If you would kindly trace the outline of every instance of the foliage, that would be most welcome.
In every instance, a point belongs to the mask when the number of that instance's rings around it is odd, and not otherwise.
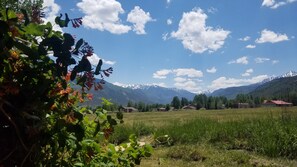
[[[174,108],[175,109],[180,109],[181,105],[181,102],[179,98],[177,97],[179,96],[174,96],[172,100],[171,104]]]
[[[36,7],[38,15],[33,12],[28,14],[26,10],[8,9],[1,10],[0,17],[0,120],[0,131],[1,135],[0,146],[0,166],[126,166],[133,166],[140,163],[141,157],[149,156],[151,151],[150,145],[140,146],[135,136],[131,136],[128,144],[122,144],[119,150],[115,145],[108,142],[109,138],[118,122],[122,122],[123,117],[119,114],[115,120],[101,107],[93,110],[77,106],[78,102],[82,102],[87,99],[92,99],[92,95],[84,92],[91,89],[100,90],[104,81],[104,76],[108,77],[112,72],[113,68],[103,69],[101,59],[94,71],[87,58],[93,54],[93,48],[85,41],[81,39],[76,42],[72,35],[53,30],[51,23],[41,24],[41,9]],[[71,21],[74,27],[81,25],[81,18],[71,19],[67,16],[64,21],[60,16],[56,18],[56,23],[66,28]],[[75,90],[70,87],[70,79],[82,87],[82,91]],[[95,82],[95,75],[101,76],[100,82]],[[49,56],[55,57],[55,63]],[[105,100],[105,107],[110,104]],[[96,116],[90,118],[90,114]]]

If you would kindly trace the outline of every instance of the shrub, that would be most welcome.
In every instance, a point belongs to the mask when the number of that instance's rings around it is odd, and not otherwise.
[[[108,139],[114,130],[114,126],[122,119],[119,114],[118,120],[113,118],[104,111],[102,107],[92,110],[77,106],[78,102],[83,102],[87,98],[91,99],[92,95],[88,95],[85,91],[93,88],[97,90],[102,88],[104,76],[108,77],[112,72],[113,68],[103,69],[101,59],[93,72],[90,62],[86,59],[93,54],[93,48],[85,41],[81,39],[76,42],[70,34],[52,30],[52,23],[40,24],[42,13],[40,9],[36,8],[30,17],[25,9],[20,11],[6,9],[0,11],[0,128],[1,137],[0,142],[0,166],[120,166],[133,166],[140,163],[141,158],[150,155],[151,147],[146,145],[141,148],[134,135],[129,138],[130,146],[124,145],[122,150],[116,150],[116,145],[109,143]],[[70,21],[74,27],[79,27],[82,23],[80,18],[70,19],[66,13],[63,20],[62,15],[56,18],[56,23],[62,27],[67,27]],[[70,79],[82,87],[82,91],[75,90],[70,87]],[[95,82],[95,75],[101,76],[101,82]],[[49,54],[57,58],[55,62],[49,58]],[[76,62],[75,57],[79,57],[80,61]],[[89,114],[96,115],[90,119]]]

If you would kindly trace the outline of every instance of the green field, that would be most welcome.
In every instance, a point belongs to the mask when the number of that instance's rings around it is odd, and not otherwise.
[[[205,110],[200,111],[182,111],[160,112],[134,113],[124,113],[124,124],[120,125],[115,129],[115,133],[110,140],[115,143],[121,143],[127,141],[129,134],[135,133],[144,142],[152,144],[155,148],[152,157],[142,160],[141,166],[240,166],[297,166],[297,107],[290,107],[286,108],[268,108],[246,109]]]

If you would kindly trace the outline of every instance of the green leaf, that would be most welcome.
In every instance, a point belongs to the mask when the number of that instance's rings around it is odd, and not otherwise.
[[[102,59],[100,59],[98,63],[94,74],[97,75],[100,73],[101,69],[101,67],[103,63]]]
[[[84,40],[83,39],[79,39],[81,40],[77,41],[75,48],[73,51],[73,54],[78,55],[79,51],[79,49],[84,42]]]
[[[100,130],[101,126],[99,121],[97,121],[96,124],[96,126],[93,136],[94,137],[97,135]]]
[[[26,10],[22,9],[21,10],[21,11],[24,15],[25,19],[25,23],[24,23],[26,27],[29,23],[29,21],[30,21]]]
[[[69,24],[70,20],[67,13],[65,13],[65,18],[66,16],[65,20],[63,20],[61,19],[63,15],[61,13],[59,17],[58,15],[55,19],[55,23],[59,25],[61,28],[66,27],[68,27],[68,22]]]
[[[78,119],[80,121],[84,120],[83,119],[83,114],[79,112],[74,112],[74,117]]]
[[[85,165],[83,163],[79,162],[78,162],[74,164],[74,166],[83,167]]]
[[[27,35],[28,34],[35,36],[42,36],[44,33],[45,26],[42,26],[34,23],[30,23],[30,25],[29,23],[27,27],[26,25],[23,29]]]
[[[117,119],[122,120],[123,118],[123,113],[121,112],[117,112],[116,115]]]

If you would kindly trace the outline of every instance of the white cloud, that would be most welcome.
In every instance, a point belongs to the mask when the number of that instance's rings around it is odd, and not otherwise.
[[[187,80],[183,82],[176,82],[174,85],[175,87],[189,91],[195,93],[201,92],[202,90],[201,86],[200,88],[198,84],[198,83],[192,80],[188,80],[190,79]]]
[[[163,35],[162,33],[162,39],[165,41],[169,39],[171,37],[168,37],[168,33],[164,33]]]
[[[169,4],[171,3],[171,0],[166,0],[166,3]]]
[[[202,90],[202,88],[198,86],[201,81],[199,78],[203,77],[203,73],[199,70],[198,70],[191,68],[180,68],[178,69],[169,70],[167,69],[163,69],[158,71],[153,74],[153,78],[162,79],[166,79],[169,74],[172,74],[174,77],[173,82],[174,80],[174,86],[178,88],[184,89],[194,93],[201,92]]]
[[[242,56],[244,57],[241,57],[235,60],[231,60],[231,61],[227,63],[230,64],[248,64],[248,57],[246,56]]]
[[[56,16],[58,16],[59,13],[61,8],[59,5],[54,2],[54,0],[45,0],[47,1],[43,1],[43,6],[45,9],[44,8],[45,16],[47,16],[43,19],[45,23],[47,22],[51,22],[53,26],[54,31],[55,30],[62,31],[62,30],[59,26],[55,24],[55,20]]]
[[[283,0],[281,1],[277,0],[279,1],[273,0],[263,0],[262,5],[263,6],[268,7],[272,9],[277,9],[278,7],[286,5],[297,1],[297,0]]]
[[[176,31],[171,32],[171,37],[175,38],[182,41],[182,43],[185,48],[190,50],[195,53],[202,53],[206,51],[215,51],[221,48],[224,44],[225,40],[228,36],[230,33],[230,31],[227,31],[220,28],[218,29],[214,29],[213,27],[207,26],[206,27],[206,22],[207,16],[203,11],[202,9],[198,8],[196,9],[191,10],[193,11],[187,13],[183,13],[182,19],[180,21],[178,30]]]
[[[133,10],[131,10],[127,17],[127,21],[133,23],[133,31],[135,31],[137,35],[138,34],[146,34],[145,29],[144,31],[146,23],[154,20],[151,17],[149,12],[146,12],[142,10],[139,6],[135,6]]]
[[[272,31],[265,29],[261,31],[261,37],[255,40],[257,41],[254,42],[259,43],[264,43],[268,42],[273,43],[289,40],[289,39],[286,34],[282,34],[276,33]]]
[[[259,64],[260,63],[264,63],[266,61],[270,61],[270,59],[268,58],[262,57],[258,57],[254,59],[255,61],[255,63]]]
[[[276,64],[279,63],[279,60],[274,60],[273,59],[272,64]]]
[[[193,68],[180,68],[178,69],[174,69],[173,72],[174,72],[176,76],[186,76],[192,78],[199,77],[203,77],[203,72],[199,70],[197,70]]]
[[[248,69],[245,71],[246,72],[241,75],[244,77],[246,77],[251,75],[252,72],[253,74],[253,69],[249,68],[251,69]]]
[[[172,73],[172,70],[164,69],[157,71],[154,73],[153,74],[153,78],[162,79],[166,79],[168,74]]]
[[[175,80],[173,81],[178,82],[184,82],[188,80],[186,78],[178,77],[177,77],[173,79]]]
[[[216,73],[217,69],[215,67],[211,67],[213,68],[207,69],[208,74],[209,73]]]
[[[121,5],[122,4],[115,0],[81,0],[83,1],[76,4],[79,8],[85,15],[83,19],[84,26],[92,29],[97,29],[100,31],[109,31],[110,33],[117,34],[121,34],[126,33],[131,30],[131,27],[126,25],[122,24],[119,15],[124,13],[124,11]]]
[[[100,57],[96,54],[91,55],[93,56],[87,57],[90,62],[93,66],[97,66],[98,63],[101,58],[98,58]],[[102,59],[103,63],[104,64],[113,65],[117,62],[113,61]]]
[[[216,8],[212,7],[208,9],[207,12],[210,13],[214,14],[219,10]]]
[[[240,41],[246,41],[250,40],[250,37],[248,36],[243,37],[245,38],[239,38]]]
[[[255,45],[247,45],[246,48],[252,49],[256,47]]]
[[[173,23],[172,19],[167,19],[167,25],[171,25]]]
[[[203,72],[199,70],[197,70],[193,68],[180,68],[171,70],[167,69],[164,69],[157,71],[154,73],[153,74],[153,78],[162,79],[163,79],[167,78],[167,74],[168,75],[172,73],[176,76],[179,77],[183,76],[185,77],[194,78],[203,77]]]
[[[257,83],[262,81],[267,78],[268,78],[268,75],[258,75],[260,76],[253,77],[249,79],[240,79],[232,78],[220,77],[212,82],[212,84],[208,87],[212,90],[221,89],[219,88],[236,87],[246,85]]]

